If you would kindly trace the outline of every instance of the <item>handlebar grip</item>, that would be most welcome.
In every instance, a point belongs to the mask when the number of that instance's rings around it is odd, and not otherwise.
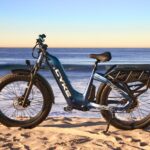
[[[42,34],[38,36],[40,37],[37,39],[38,44],[39,43],[40,43],[44,42],[44,38],[46,38],[46,35],[44,34]]]
[[[41,37],[46,38],[46,35],[44,34],[41,35],[43,36]]]
[[[46,38],[46,35],[44,34],[38,36],[43,39]]]

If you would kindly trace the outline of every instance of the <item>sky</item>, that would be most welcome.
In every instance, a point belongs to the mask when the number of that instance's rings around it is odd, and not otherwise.
[[[45,33],[47,35],[46,42],[49,47],[116,47],[150,47],[150,0],[42,0],[1,0],[0,5],[0,47],[31,47],[35,45],[35,40],[39,34]]]

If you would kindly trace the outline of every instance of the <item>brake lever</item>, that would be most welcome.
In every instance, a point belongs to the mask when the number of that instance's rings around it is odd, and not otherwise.
[[[32,57],[36,59],[37,58],[34,54],[35,48],[36,50],[37,45],[39,45],[37,42],[36,44],[32,49]]]
[[[34,51],[38,44],[37,42],[36,44],[32,49],[32,51]]]

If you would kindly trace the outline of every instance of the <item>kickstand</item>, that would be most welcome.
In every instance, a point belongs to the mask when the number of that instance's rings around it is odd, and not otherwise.
[[[111,111],[111,116],[108,122],[107,121],[107,126],[105,131],[102,132],[106,134],[107,134],[112,120],[114,117],[114,110]]]

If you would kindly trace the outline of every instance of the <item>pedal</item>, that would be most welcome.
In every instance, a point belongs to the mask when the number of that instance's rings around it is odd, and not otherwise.
[[[66,106],[65,108],[64,106],[64,111],[69,112],[71,112],[73,108],[70,106]]]

